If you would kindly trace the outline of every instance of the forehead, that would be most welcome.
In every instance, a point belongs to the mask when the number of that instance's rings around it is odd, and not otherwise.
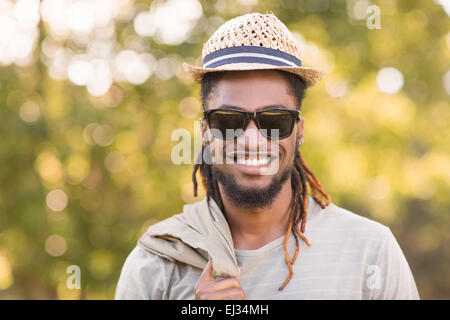
[[[282,105],[288,108],[296,109],[296,105],[294,97],[292,96],[288,81],[278,72],[271,70],[259,70],[255,71],[245,71],[227,72],[221,77],[216,86],[210,101],[210,109],[218,108],[221,104],[236,106],[251,111],[270,105]]]

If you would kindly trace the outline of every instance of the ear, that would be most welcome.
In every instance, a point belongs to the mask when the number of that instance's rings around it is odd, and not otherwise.
[[[302,145],[303,143],[303,138],[304,140],[303,133],[303,125],[304,119],[302,116],[299,121],[298,119],[297,133],[298,137],[298,146]]]
[[[210,143],[210,138],[211,138],[209,133],[207,121],[203,118],[200,121],[201,125],[202,137],[202,145],[205,146],[205,145]]]

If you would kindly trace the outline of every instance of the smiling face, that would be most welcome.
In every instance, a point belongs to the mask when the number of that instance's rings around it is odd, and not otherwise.
[[[281,189],[281,185],[289,180],[294,160],[297,140],[303,136],[303,121],[297,120],[291,135],[281,140],[271,141],[265,138],[258,129],[254,120],[250,120],[244,133],[234,140],[223,140],[210,137],[209,141],[215,148],[220,147],[225,155],[234,154],[234,160],[236,160],[236,150],[243,151],[238,154],[243,157],[244,161],[227,161],[222,164],[213,163],[213,169],[220,185],[225,192],[236,205],[251,207],[269,205]],[[208,98],[207,109],[211,110],[231,106],[243,111],[252,112],[270,108],[269,106],[275,106],[294,110],[298,110],[298,102],[294,96],[287,80],[278,72],[270,70],[226,72],[218,81]],[[260,150],[267,150],[273,161],[277,161],[277,169],[271,174],[263,174],[264,168],[268,168],[267,158]],[[207,125],[204,121],[203,126],[204,135],[207,130]],[[274,144],[278,148],[273,148]]]

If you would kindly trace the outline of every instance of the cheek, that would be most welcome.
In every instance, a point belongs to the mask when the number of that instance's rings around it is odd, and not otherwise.
[[[289,143],[287,140],[285,144],[284,140],[282,145],[280,142],[280,149],[281,147],[284,153],[284,156],[282,160],[282,164],[280,164],[284,167],[288,167],[291,166],[294,162],[295,157],[295,153],[296,141],[292,139],[289,138]]]
[[[297,126],[296,125],[291,135],[287,139],[281,140],[280,144],[283,148],[286,153],[286,157],[289,163],[293,163],[298,146],[297,145],[298,133],[299,127]]]
[[[211,136],[210,142],[209,144],[210,148],[210,152],[214,162],[214,164],[224,164],[226,160],[225,158],[228,150],[228,152],[235,150],[234,149],[234,141],[232,140],[226,140],[216,139],[215,137]]]

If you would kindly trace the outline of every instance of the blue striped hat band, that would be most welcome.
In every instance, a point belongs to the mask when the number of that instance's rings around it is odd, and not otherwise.
[[[277,66],[300,67],[302,64],[300,59],[292,55],[282,51],[270,48],[258,46],[237,46],[217,50],[207,55],[203,59],[203,68],[213,68],[227,64],[236,63],[262,63]]]

